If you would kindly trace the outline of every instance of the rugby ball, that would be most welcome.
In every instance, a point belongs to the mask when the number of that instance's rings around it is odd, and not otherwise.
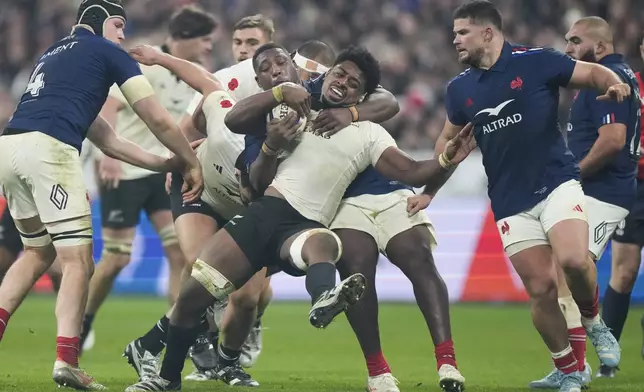
[[[285,103],[281,103],[275,107],[268,116],[267,121],[269,123],[272,119],[276,119],[280,120],[286,117],[290,112],[296,112]],[[307,125],[307,117],[300,117],[298,120],[298,134],[304,131]]]

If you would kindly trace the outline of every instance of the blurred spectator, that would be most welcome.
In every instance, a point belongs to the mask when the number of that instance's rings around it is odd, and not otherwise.
[[[338,50],[350,44],[365,45],[378,57],[383,69],[382,84],[399,97],[402,112],[387,125],[401,146],[406,149],[427,148],[432,146],[442,127],[444,116],[442,98],[445,84],[462,70],[452,46],[451,12],[460,4],[459,0],[302,0],[124,0],[129,19],[127,27],[128,45],[142,43],[160,44],[165,36],[166,20],[175,8],[185,4],[196,3],[216,14],[221,26],[213,56],[213,67],[218,68],[233,64],[230,46],[231,27],[242,17],[260,12],[274,19],[277,30],[275,40],[293,49],[305,41],[314,38],[326,41]],[[644,16],[644,0],[494,0],[504,15],[506,36],[511,40],[525,44],[552,46],[561,51],[565,44],[563,37],[572,21],[587,15],[596,15],[606,18],[615,30],[617,50],[627,56],[633,69],[643,69],[638,50]],[[23,90],[34,60],[45,48],[68,33],[80,0],[0,0],[0,126]],[[562,99],[562,116],[566,116],[568,93]]]

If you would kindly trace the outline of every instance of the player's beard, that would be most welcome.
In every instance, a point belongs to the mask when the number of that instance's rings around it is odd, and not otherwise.
[[[484,48],[480,47],[482,48],[478,48],[471,50],[467,50],[467,57],[461,60],[459,59],[461,63],[477,68],[479,68],[485,52]]]
[[[587,62],[596,63],[597,61],[597,59],[596,54],[595,54],[593,49],[589,49],[581,55],[579,59],[579,60]]]

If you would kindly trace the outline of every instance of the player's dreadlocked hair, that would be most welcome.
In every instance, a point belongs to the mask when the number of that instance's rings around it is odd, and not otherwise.
[[[357,65],[359,69],[363,72],[366,81],[365,86],[365,93],[370,94],[374,92],[380,83],[381,72],[379,63],[371,53],[366,49],[362,47],[351,46],[341,52],[336,59],[334,66],[346,61],[350,61]]]
[[[259,47],[258,47],[255,53],[252,58],[253,69],[254,68],[256,72],[257,70],[257,59],[260,54],[268,50],[275,49],[280,49],[285,51],[285,53],[289,54],[289,51],[283,46],[272,42],[264,44]]]

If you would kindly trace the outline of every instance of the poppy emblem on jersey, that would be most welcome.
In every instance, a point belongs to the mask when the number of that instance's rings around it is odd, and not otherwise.
[[[221,101],[220,104],[222,108],[229,108],[233,106],[231,101],[226,99],[226,100]]]
[[[504,221],[502,225],[501,226],[501,232],[503,235],[508,234],[509,234],[510,228],[509,223],[508,225],[507,221]]]
[[[573,211],[574,211],[578,212],[583,213],[583,209],[582,208],[579,204],[574,207],[573,206]]]
[[[474,103],[472,99],[468,97],[466,101],[465,106],[469,108],[469,107],[473,105]]]
[[[516,79],[512,80],[511,84],[510,85],[511,89],[516,90],[521,90],[523,85],[523,79],[522,81],[521,77],[517,76]]]
[[[233,91],[238,88],[239,84],[238,80],[235,78],[234,78],[230,80],[228,84],[228,89],[231,91]]]

